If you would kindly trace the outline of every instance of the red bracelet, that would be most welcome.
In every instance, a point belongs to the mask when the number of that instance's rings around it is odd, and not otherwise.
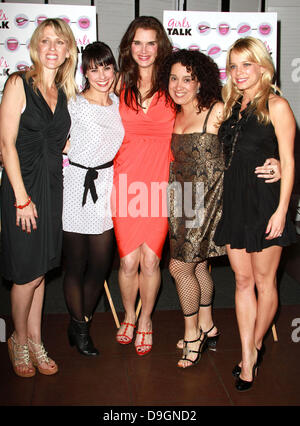
[[[31,197],[29,197],[27,202],[23,205],[17,205],[15,201],[14,206],[15,207],[19,209],[22,209],[28,206],[31,202]]]

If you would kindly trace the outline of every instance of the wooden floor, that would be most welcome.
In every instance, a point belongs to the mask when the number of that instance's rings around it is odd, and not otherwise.
[[[116,328],[111,312],[96,313],[92,325],[91,332],[95,345],[101,352],[100,356],[92,359],[80,355],[75,348],[69,346],[66,336],[69,317],[65,314],[48,314],[44,320],[43,339],[50,356],[54,358],[59,366],[59,374],[49,377],[37,373],[34,378],[24,379],[18,377],[14,374],[9,361],[6,343],[0,343],[0,406],[81,406],[124,407],[159,407],[239,406],[244,405],[300,405],[300,342],[292,342],[292,332],[295,340],[300,340],[300,305],[281,307],[276,324],[279,341],[274,343],[271,332],[265,339],[266,353],[253,388],[248,392],[240,393],[235,390],[233,377],[231,373],[232,368],[240,359],[240,346],[234,309],[216,309],[214,314],[215,322],[222,334],[219,340],[216,352],[206,351],[197,366],[183,370],[175,366],[181,354],[175,347],[177,340],[182,334],[182,314],[178,311],[156,311],[153,318],[154,344],[152,352],[144,357],[137,357],[133,344],[124,347],[115,341]],[[6,317],[7,337],[11,334],[12,328],[10,317]],[[298,324],[298,330],[291,325],[294,319]]]

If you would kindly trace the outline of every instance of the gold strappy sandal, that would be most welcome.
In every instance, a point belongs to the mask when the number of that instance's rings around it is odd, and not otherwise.
[[[9,355],[15,374],[20,377],[29,378],[35,376],[36,370],[32,364],[30,358],[28,345],[26,344],[22,345],[17,343],[13,334],[8,340],[8,351]]]
[[[35,343],[30,339],[28,337],[28,343],[30,358],[34,366],[36,366],[38,370],[41,374],[48,375],[52,375],[57,373],[58,371],[58,367],[56,363],[50,358],[48,356],[44,346],[43,343],[39,344]],[[42,367],[42,363],[47,365],[47,367]]]

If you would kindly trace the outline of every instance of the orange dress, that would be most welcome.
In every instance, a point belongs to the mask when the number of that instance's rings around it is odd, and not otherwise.
[[[168,228],[167,205],[167,195],[166,190],[168,182],[171,157],[170,143],[175,117],[175,111],[165,103],[165,95],[159,96],[156,92],[146,113],[140,106],[137,111],[125,104],[123,91],[121,95],[119,109],[125,131],[124,139],[120,149],[114,160],[114,186],[112,194],[112,213],[116,238],[120,257],[126,256],[145,242],[156,254],[160,259]]]

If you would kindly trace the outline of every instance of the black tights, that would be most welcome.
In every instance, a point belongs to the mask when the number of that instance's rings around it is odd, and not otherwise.
[[[178,294],[181,306],[184,316],[191,316],[197,314],[200,306],[210,306],[212,303],[213,293],[214,287],[212,279],[207,267],[207,261],[196,263],[186,263],[173,258],[170,261],[169,269],[171,274],[175,280]]]
[[[79,321],[83,321],[85,316],[89,318],[92,316],[103,290],[104,283],[112,263],[113,247],[113,228],[101,234],[91,235],[68,232],[63,232],[63,250],[64,256],[65,274],[63,286],[65,299],[68,310],[71,316]]]

